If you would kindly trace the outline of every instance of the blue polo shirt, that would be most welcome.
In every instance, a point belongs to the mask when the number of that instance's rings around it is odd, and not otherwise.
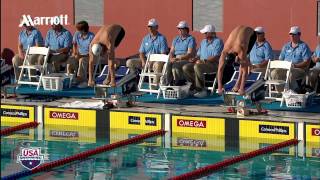
[[[184,39],[183,40],[181,36],[179,36],[175,37],[175,38],[172,43],[172,47],[173,46],[175,50],[174,55],[182,55],[187,54],[188,48],[192,48],[195,49],[196,47],[196,42],[194,37],[190,35],[189,35]]]
[[[59,49],[68,47],[71,48],[72,44],[72,37],[71,33],[67,30],[63,28],[60,33],[55,34],[57,33],[52,29],[51,29],[47,32],[45,44],[46,47],[50,47],[51,50],[57,50]]]
[[[94,33],[90,32],[87,33],[86,37],[81,37],[81,33],[79,31],[75,32],[75,33],[73,37],[73,44],[77,44],[79,54],[82,55],[88,55],[89,53],[89,48],[90,44],[94,37]]]
[[[197,56],[199,56],[201,60],[206,60],[210,57],[215,56],[220,56],[220,55],[222,51],[224,46],[223,41],[219,38],[215,37],[210,43],[207,39],[202,40],[199,49],[197,51]]]
[[[294,49],[291,45],[291,41],[284,45],[284,46],[281,51],[279,58],[281,60],[292,61],[293,64],[297,64],[302,62],[305,60],[310,60],[311,54],[310,48],[309,48],[307,44],[302,41],[301,40],[295,48]]]
[[[316,48],[315,53],[314,51],[313,56],[317,57],[318,59],[320,56],[320,46],[319,44]],[[320,62],[317,62],[315,66],[315,68],[320,69]]]
[[[151,34],[146,35],[143,39],[140,46],[139,51],[140,53],[144,53],[147,57],[150,54],[162,54],[167,53],[168,49],[167,41],[165,37],[165,36],[161,35],[163,34],[158,33],[155,37],[151,36]]]
[[[29,35],[27,35],[27,31],[25,30],[21,31],[19,34],[19,41],[22,45],[23,46],[23,50],[26,51],[29,46],[31,47],[36,45],[37,42],[39,45],[43,45],[43,38],[40,31],[35,28],[33,28],[33,29]]]
[[[260,45],[256,42],[251,50],[249,55],[251,64],[253,64],[253,65],[262,63],[265,60],[269,60],[273,59],[273,53],[272,48],[268,41],[264,41],[263,44]]]

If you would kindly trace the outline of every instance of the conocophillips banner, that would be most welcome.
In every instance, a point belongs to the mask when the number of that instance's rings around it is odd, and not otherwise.
[[[162,115],[160,114],[141,113],[129,112],[122,112],[110,111],[110,128],[130,129],[145,130],[158,130],[162,128]]]
[[[1,105],[1,122],[7,122],[22,123],[26,123],[35,121],[35,107],[33,106],[29,106],[11,105]]]
[[[246,120],[240,120],[239,125],[239,133],[240,137],[248,137],[263,138],[276,139],[287,140],[295,138],[295,127],[294,123],[289,123],[264,121]]]

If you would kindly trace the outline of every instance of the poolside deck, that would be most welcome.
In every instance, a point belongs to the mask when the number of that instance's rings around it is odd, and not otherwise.
[[[235,113],[231,113],[227,112],[227,107],[225,107],[221,104],[214,105],[206,104],[198,104],[194,105],[186,104],[168,104],[164,103],[144,102],[138,102],[132,107],[113,108],[109,110],[112,111],[134,112],[141,113],[156,113],[172,115],[191,116],[217,117],[222,118],[243,119],[243,118],[255,120],[271,121],[282,122],[294,122],[299,123],[303,122],[320,124],[320,106],[319,108],[319,112],[298,112],[302,110],[293,109],[292,111],[287,109],[283,110],[268,110],[268,114],[264,115],[257,115],[239,116]],[[54,107],[59,107],[67,103],[70,103],[75,101],[92,102],[100,102],[100,100],[91,99],[67,98],[63,98],[50,102],[34,102],[26,100],[27,101],[18,101],[15,99],[1,99],[1,103],[4,104],[24,106],[32,106],[41,107],[45,106]]]
[[[1,123],[22,123],[30,121],[36,121],[42,123],[44,126],[49,125],[66,126],[64,125],[77,126],[83,128],[94,128],[100,131],[105,131],[105,129],[130,129],[134,131],[145,130],[153,130],[164,129],[172,134],[177,133],[186,133],[207,134],[223,136],[232,136],[232,138],[256,138],[279,139],[285,140],[295,138],[306,141],[320,143],[320,100],[318,96],[314,99],[312,106],[305,109],[292,109],[285,107],[280,107],[280,103],[264,103],[264,108],[268,109],[268,114],[264,115],[259,115],[239,116],[235,113],[227,113],[227,107],[222,106],[223,102],[220,96],[215,95],[200,99],[190,97],[190,98],[179,100],[167,100],[162,98],[158,99],[153,95],[146,94],[139,98],[133,107],[127,107],[106,109],[86,108],[82,106],[78,107],[62,107],[62,106],[76,101],[96,103],[102,102],[100,100],[89,98],[78,98],[77,96],[69,98],[61,98],[61,94],[74,94],[74,89],[66,92],[53,93],[60,98],[50,102],[35,102],[28,99],[20,98],[1,99]],[[93,89],[82,90],[82,94],[93,95]],[[10,113],[4,114],[4,111],[8,112],[23,113],[28,112],[26,117]],[[51,93],[39,91],[41,95],[48,95]],[[34,91],[32,94],[39,93]]]

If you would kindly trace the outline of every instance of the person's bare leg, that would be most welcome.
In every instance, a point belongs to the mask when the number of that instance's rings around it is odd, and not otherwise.
[[[91,87],[95,84],[93,80],[93,73],[94,59],[92,54],[90,52],[89,57],[89,61],[88,72],[89,70],[88,75],[89,73],[88,82],[88,86],[92,86]]]
[[[109,85],[111,81],[111,76],[109,66],[108,68],[108,72],[107,77],[103,82],[104,85]]]
[[[113,88],[114,87],[116,86],[115,77],[115,66],[113,60],[110,60],[109,58],[108,62],[109,66],[108,65],[109,70],[110,80],[110,84]]]
[[[238,79],[236,83],[232,89],[233,92],[238,92],[240,88],[240,84],[242,79],[242,70],[240,66],[239,72]]]
[[[240,66],[241,72],[242,70],[242,75],[240,85],[240,87],[238,91],[240,95],[244,95],[245,93],[245,83],[247,78],[248,72],[248,67],[246,66]]]

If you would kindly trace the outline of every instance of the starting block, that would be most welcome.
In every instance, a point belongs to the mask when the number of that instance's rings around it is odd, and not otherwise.
[[[245,95],[243,95],[243,100],[237,101],[236,98],[238,96],[242,96],[237,92],[233,92],[232,89],[236,83],[239,75],[239,71],[235,71],[233,75],[231,80],[227,83],[224,85],[225,92],[223,95],[225,106],[229,107],[228,110],[230,112],[237,112],[237,115],[244,116],[251,115],[249,114],[254,114],[246,105],[246,101],[244,100],[248,100],[255,104],[258,114],[265,114],[266,112],[264,109],[263,111],[260,101],[265,99],[265,81],[264,79],[260,79],[261,73],[262,72],[252,72],[249,74],[247,79],[245,83]]]

